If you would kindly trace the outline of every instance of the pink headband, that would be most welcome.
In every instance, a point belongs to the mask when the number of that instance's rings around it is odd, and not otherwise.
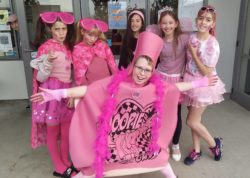
[[[143,20],[144,22],[144,15],[141,11],[137,10],[134,10],[130,12],[128,16],[128,20],[133,14],[138,14]]]
[[[83,28],[87,30],[90,30],[95,27],[102,32],[107,32],[108,30],[108,26],[106,22],[99,20],[97,20],[89,18],[84,18],[80,20],[80,23],[82,27]]]
[[[72,24],[74,21],[74,16],[72,14],[65,12],[44,12],[40,14],[40,16],[43,22],[51,24],[56,22],[58,18],[64,23],[67,24]]]

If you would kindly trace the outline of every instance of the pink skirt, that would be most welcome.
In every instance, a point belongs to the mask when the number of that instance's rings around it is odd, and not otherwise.
[[[54,100],[41,104],[37,104],[33,105],[33,120],[38,123],[45,123],[55,125],[60,123],[61,122],[70,122],[73,115],[74,109],[72,108],[68,108],[67,105],[68,99],[63,99],[60,101]],[[44,83],[40,84],[40,87],[50,89],[58,89],[69,88],[71,87],[71,83],[66,83],[62,82],[55,78],[48,78]]]
[[[167,74],[163,73],[164,72],[158,71],[156,69],[156,72],[160,75],[162,79],[168,83],[174,84],[180,82],[182,82],[181,74],[169,74],[171,75]],[[182,104],[184,95],[181,93],[178,103],[181,104]]]
[[[219,103],[224,100],[223,95],[226,91],[225,89],[225,85],[219,78],[215,86],[202,87],[189,90],[184,92],[183,102],[182,103],[188,106],[201,107],[217,103]],[[189,82],[197,80],[198,78],[187,73],[185,73],[183,81],[185,82]]]

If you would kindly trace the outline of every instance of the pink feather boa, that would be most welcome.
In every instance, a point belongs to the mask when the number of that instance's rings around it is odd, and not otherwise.
[[[94,163],[94,167],[96,175],[96,178],[102,178],[104,170],[104,164],[106,160],[110,155],[108,148],[108,141],[107,137],[111,130],[110,125],[110,120],[112,117],[115,110],[116,104],[115,97],[119,89],[120,83],[127,80],[128,74],[128,70],[122,70],[115,75],[112,80],[108,86],[108,96],[104,104],[102,109],[102,113],[99,117],[99,121],[97,131],[97,136],[95,142],[95,153],[96,155]],[[159,147],[157,143],[159,135],[159,129],[161,125],[162,111],[162,106],[164,95],[164,89],[165,87],[163,81],[159,75],[154,74],[151,78],[150,82],[155,85],[156,91],[156,95],[157,97],[154,106],[156,110],[156,115],[152,121],[151,138],[151,142],[149,146],[150,152],[156,154],[159,152]]]

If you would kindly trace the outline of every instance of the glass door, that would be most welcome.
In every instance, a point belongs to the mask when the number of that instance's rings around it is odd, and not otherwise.
[[[132,9],[136,8],[141,10],[147,18],[147,11],[146,13],[147,5],[147,1],[145,0],[124,0],[120,1],[98,0],[81,0],[82,17],[89,17],[97,19],[101,19],[109,24],[109,30],[106,34],[108,41],[110,47],[116,59],[119,59],[120,49],[122,44],[122,40],[125,33],[127,19],[127,15]],[[126,22],[124,23],[119,23],[123,25],[112,25],[112,23],[110,17],[115,14],[111,14],[118,5],[121,10],[120,16],[119,18],[123,19],[119,22]]]
[[[247,109],[250,110],[250,0],[244,0],[241,2],[240,19],[238,32],[237,51],[236,50],[235,64],[233,82],[233,88],[231,96],[233,100],[234,100],[243,106]]]
[[[36,52],[32,45],[33,42],[35,37],[36,25],[40,13],[46,11],[65,11],[73,13],[75,15],[76,19],[80,18],[80,5],[79,7],[80,2],[77,0],[71,1],[73,0],[19,0],[15,0],[14,2],[16,9],[16,15],[17,13],[20,28],[19,32],[20,36],[21,46],[21,58],[23,61],[25,69],[26,80],[28,92],[29,97],[30,96],[32,92],[32,70],[30,66],[30,61],[36,56]]]

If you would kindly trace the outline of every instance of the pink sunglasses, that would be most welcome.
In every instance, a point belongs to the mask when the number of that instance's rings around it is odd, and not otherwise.
[[[204,11],[215,12],[217,11],[213,8],[204,6],[205,7],[203,7],[199,10]]]
[[[80,23],[82,27],[83,28],[87,30],[90,30],[94,28],[95,27],[102,32],[107,32],[108,30],[108,26],[106,22],[99,20],[97,20],[89,18],[84,18],[80,20]]]
[[[74,16],[72,14],[65,12],[44,12],[40,14],[40,16],[43,22],[51,24],[56,22],[58,18],[64,23],[67,24],[72,24],[74,21]]]

